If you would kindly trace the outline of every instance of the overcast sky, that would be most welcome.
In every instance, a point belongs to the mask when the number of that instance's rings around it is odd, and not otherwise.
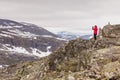
[[[52,32],[56,33],[59,31],[66,31],[80,33],[84,33],[88,34],[91,33],[91,27],[94,25],[99,25],[97,26],[102,27],[105,25],[109,22],[111,22],[111,24],[120,24],[120,0],[0,0],[0,18],[14,20],[20,22],[26,22],[35,24],[40,26]]]

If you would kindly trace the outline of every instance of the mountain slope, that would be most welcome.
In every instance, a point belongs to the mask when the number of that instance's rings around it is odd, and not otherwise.
[[[1,29],[6,30],[7,29],[8,30],[9,31],[9,30],[17,30],[18,28],[19,32],[28,32],[36,35],[50,35],[50,36],[53,36],[56,37],[56,35],[44,29],[44,28],[38,26],[33,24],[30,24],[30,23],[25,23],[25,22],[16,22],[17,21],[7,20],[7,19],[0,19],[0,27]],[[17,32],[17,31],[14,31],[14,32]],[[8,30],[8,29],[10,29]],[[12,32],[12,31],[11,31]],[[23,36],[23,35],[22,36]]]
[[[0,64],[6,64],[4,65],[8,64],[7,65],[12,64],[15,62],[19,61],[30,60],[38,59],[40,57],[46,56],[50,54],[53,51],[59,48],[65,41],[58,39],[58,37],[54,34],[41,27],[37,26],[33,24],[13,21],[12,20],[0,19],[0,53],[1,51],[0,55],[3,57],[0,58],[2,61],[0,61]],[[7,60],[9,60],[9,64],[8,63]],[[5,55],[3,56],[1,55]]]
[[[101,32],[101,35],[99,35],[103,37],[99,37],[96,42],[93,39],[89,40],[85,40],[79,39],[73,40],[68,43],[67,43],[62,47],[48,56],[40,59],[36,61],[21,63],[9,66],[10,67],[1,70],[0,73],[0,78],[3,80],[119,80],[120,78],[120,35],[119,37],[120,29],[120,25],[109,25],[109,27],[107,27],[105,26]],[[116,30],[116,26],[117,28],[118,33],[116,34],[116,31],[115,31],[111,34],[115,34],[116,36],[111,38],[112,35],[108,36],[110,31],[113,30]],[[109,30],[104,32],[105,28]],[[106,35],[106,36],[104,35],[105,33]]]

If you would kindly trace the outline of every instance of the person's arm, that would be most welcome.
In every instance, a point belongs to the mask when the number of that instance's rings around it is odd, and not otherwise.
[[[94,30],[94,27],[92,27],[92,30]]]

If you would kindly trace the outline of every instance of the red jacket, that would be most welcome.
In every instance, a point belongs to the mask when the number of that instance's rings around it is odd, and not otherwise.
[[[94,34],[98,35],[97,34],[98,29],[96,25],[91,29],[94,30]]]

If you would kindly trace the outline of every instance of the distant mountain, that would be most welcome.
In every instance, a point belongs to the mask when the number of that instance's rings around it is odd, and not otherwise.
[[[62,32],[58,32],[57,35],[61,38],[68,40],[72,40],[77,38],[81,36],[78,34],[77,34],[70,32],[64,31],[60,31]]]
[[[83,39],[84,39],[88,40],[92,38],[93,37],[92,34],[90,35],[84,35],[80,37]]]
[[[3,65],[7,65],[20,61],[31,60],[38,59],[40,57],[46,56],[50,54],[53,51],[57,49],[66,41],[62,40],[61,40],[57,37],[58,36],[54,34],[43,28],[33,24],[21,22],[18,22],[10,20],[4,19],[0,19],[0,66],[1,64]]]
[[[69,32],[65,31],[60,31],[62,32],[58,32],[57,35],[61,38],[68,40],[73,40],[77,38],[88,39],[92,38],[92,35],[84,35],[82,34],[81,36],[81,34]]]

